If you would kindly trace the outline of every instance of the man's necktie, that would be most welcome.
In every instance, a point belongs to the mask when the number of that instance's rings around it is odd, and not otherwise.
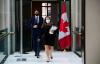
[[[39,23],[39,20],[37,15],[35,19],[37,24]]]

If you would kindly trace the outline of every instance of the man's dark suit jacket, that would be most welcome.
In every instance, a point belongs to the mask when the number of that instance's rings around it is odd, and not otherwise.
[[[29,23],[31,24],[29,24],[32,29],[34,29],[33,26],[33,25],[37,25],[39,30],[40,28],[41,30],[41,27],[43,23],[43,19],[40,15],[39,18],[39,22],[38,24],[35,20],[35,16],[33,16],[30,21]]]

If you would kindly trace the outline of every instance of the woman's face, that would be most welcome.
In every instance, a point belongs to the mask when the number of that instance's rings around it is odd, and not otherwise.
[[[50,18],[47,17],[46,19],[46,23],[50,23]]]
[[[47,18],[46,23],[50,23],[50,19],[48,19]]]

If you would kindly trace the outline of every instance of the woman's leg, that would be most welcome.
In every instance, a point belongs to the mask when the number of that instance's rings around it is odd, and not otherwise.
[[[45,52],[47,56],[47,61],[50,61],[49,52],[49,46],[47,45],[45,45]]]
[[[52,55],[54,48],[53,46],[50,46],[50,52],[49,50],[50,56],[51,60],[53,58]]]

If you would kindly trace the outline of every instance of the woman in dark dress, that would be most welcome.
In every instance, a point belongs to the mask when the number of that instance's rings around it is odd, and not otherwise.
[[[45,32],[44,30],[45,34],[44,32],[45,36],[44,34],[44,42],[45,52],[47,56],[47,62],[49,62],[53,57],[52,58],[52,54],[54,47],[54,45],[55,41],[54,43],[55,39],[55,32],[53,31],[55,30],[52,31],[51,29],[51,32],[53,32],[54,32],[54,33],[51,33],[50,33],[51,26],[52,28],[53,23],[51,22],[49,17],[46,17],[46,21],[44,27]]]

